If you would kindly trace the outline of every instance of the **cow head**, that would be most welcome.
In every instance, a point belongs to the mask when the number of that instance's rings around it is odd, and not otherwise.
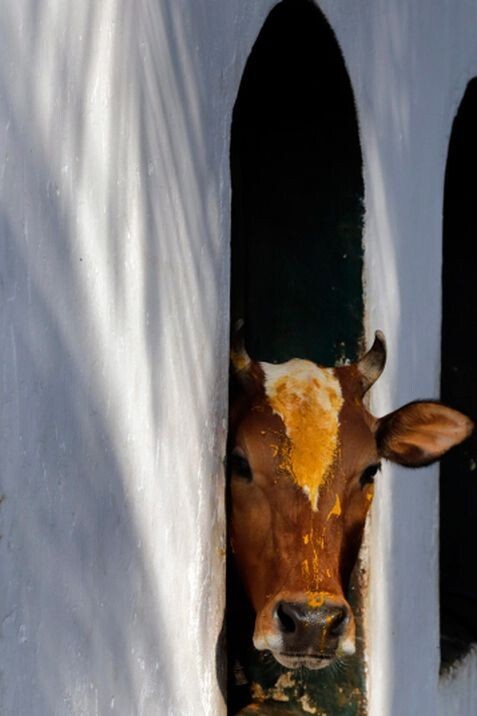
[[[240,574],[256,614],[253,642],[258,650],[270,650],[277,661],[288,668],[303,666],[312,669],[324,668],[337,657],[355,653],[355,621],[345,596],[350,576],[360,548],[366,516],[373,497],[373,481],[383,458],[410,467],[428,465],[470,435],[474,425],[465,415],[436,402],[413,402],[379,419],[370,414],[362,400],[366,392],[383,371],[386,356],[384,337],[379,331],[371,349],[357,364],[327,369],[306,360],[295,359],[278,365],[252,361],[241,345],[232,352],[232,361],[242,389],[231,407],[230,453],[231,543]]]

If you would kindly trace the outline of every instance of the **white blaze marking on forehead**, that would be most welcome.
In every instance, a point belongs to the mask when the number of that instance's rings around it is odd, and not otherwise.
[[[298,359],[294,359],[279,365],[260,363],[265,376],[265,392],[272,409],[283,421],[290,444],[288,451],[282,449],[281,466],[288,471],[310,500],[313,510],[317,510],[318,496],[320,488],[333,461],[338,445],[339,414],[343,401],[340,383],[333,369],[323,368],[309,361]]]
[[[334,409],[328,390],[333,389],[341,398],[341,387],[333,368],[323,368],[310,361],[301,359],[293,359],[283,364],[271,364],[263,362],[260,364],[265,375],[265,388],[268,399],[274,399],[282,380],[286,379],[289,384],[293,381],[293,389],[295,394],[303,399],[308,399],[310,386],[315,380],[314,389],[314,396],[324,410],[329,411]]]

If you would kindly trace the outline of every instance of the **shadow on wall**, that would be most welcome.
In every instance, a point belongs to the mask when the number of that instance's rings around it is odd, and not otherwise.
[[[215,199],[224,193],[220,178],[227,172],[226,144],[203,85],[204,69],[195,55],[196,40],[172,3],[114,3],[48,4],[31,2],[2,9],[0,90],[1,200],[2,381],[1,562],[2,577],[0,702],[6,713],[188,713],[187,693],[192,689],[197,713],[211,711],[214,675],[207,660],[214,651],[221,605],[210,600],[222,564],[211,547],[221,535],[222,411],[217,384],[226,384],[226,362],[216,346],[226,346],[219,314],[227,308],[220,243],[225,232]],[[197,22],[205,26],[211,19],[198,11]]]

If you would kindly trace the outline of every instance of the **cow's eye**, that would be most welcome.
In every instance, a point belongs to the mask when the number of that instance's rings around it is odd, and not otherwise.
[[[252,471],[249,463],[247,459],[243,453],[240,449],[235,449],[232,453],[230,459],[230,464],[231,472],[241,478],[248,481],[252,481]]]
[[[360,484],[362,488],[367,484],[372,484],[374,481],[374,477],[381,467],[381,463],[378,463],[371,465],[365,469],[360,478]]]

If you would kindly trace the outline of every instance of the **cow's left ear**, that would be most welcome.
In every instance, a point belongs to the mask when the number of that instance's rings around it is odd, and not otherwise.
[[[447,451],[467,438],[473,432],[474,424],[470,419],[461,413],[436,402],[425,402],[417,401],[406,405],[379,420],[376,435],[378,450],[381,456],[394,462],[410,467],[419,467],[432,463],[444,455]]]

